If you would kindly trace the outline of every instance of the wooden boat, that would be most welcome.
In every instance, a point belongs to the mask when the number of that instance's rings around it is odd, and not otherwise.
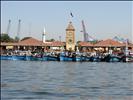
[[[129,56],[123,56],[121,59],[121,61],[126,62],[133,62],[133,56],[127,55]]]
[[[121,61],[121,57],[119,57],[115,55],[112,55],[108,54],[110,55],[105,56],[103,60],[101,61],[110,62],[120,62]]]
[[[26,58],[26,56],[24,55],[1,55],[1,60],[25,60]]]
[[[102,59],[98,56],[91,56],[90,59],[91,62],[100,62],[101,60]]]
[[[44,56],[44,60],[45,59],[48,61],[58,61],[58,56],[57,56],[47,55],[49,56]]]
[[[69,55],[67,55],[63,52],[59,54],[59,61],[74,61],[74,57]]]
[[[10,55],[2,55],[0,56],[1,60],[12,60],[12,56]]]

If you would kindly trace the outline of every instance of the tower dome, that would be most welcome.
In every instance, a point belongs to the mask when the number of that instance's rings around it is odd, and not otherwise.
[[[66,31],[73,30],[71,31],[75,31],[75,29],[72,24],[72,22],[69,22],[68,27],[67,25]]]

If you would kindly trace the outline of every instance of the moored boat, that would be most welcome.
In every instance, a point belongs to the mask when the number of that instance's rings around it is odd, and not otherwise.
[[[24,55],[1,55],[1,60],[26,60],[26,56]]]
[[[74,61],[74,56],[73,58],[72,53],[70,54],[63,52],[62,51],[59,55],[59,61]]]
[[[120,62],[121,61],[121,57],[114,55],[110,55],[110,54],[106,56],[105,56],[103,60],[103,61],[108,62]]]
[[[0,56],[1,60],[12,60],[12,56],[10,55],[2,55]]]
[[[121,59],[121,61],[126,62],[133,62],[133,56],[123,56]]]

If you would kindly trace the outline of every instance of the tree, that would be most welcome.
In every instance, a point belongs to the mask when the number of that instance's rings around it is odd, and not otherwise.
[[[87,41],[93,44],[95,44],[99,42],[98,40],[95,40],[91,41]]]
[[[18,40],[20,39],[16,36],[14,40],[16,42],[20,41]]]
[[[54,39],[50,39],[51,42],[56,41]]]
[[[53,39],[47,40],[46,41],[48,42],[52,42],[56,40],[52,38]]]
[[[82,41],[77,41],[77,45],[78,44]]]
[[[0,41],[3,42],[14,42],[14,39],[12,38],[7,34],[1,34],[1,36]]]

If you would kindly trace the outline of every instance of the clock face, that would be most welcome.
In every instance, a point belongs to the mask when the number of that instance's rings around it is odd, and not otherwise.
[[[71,44],[72,43],[72,39],[68,39],[68,43]]]

